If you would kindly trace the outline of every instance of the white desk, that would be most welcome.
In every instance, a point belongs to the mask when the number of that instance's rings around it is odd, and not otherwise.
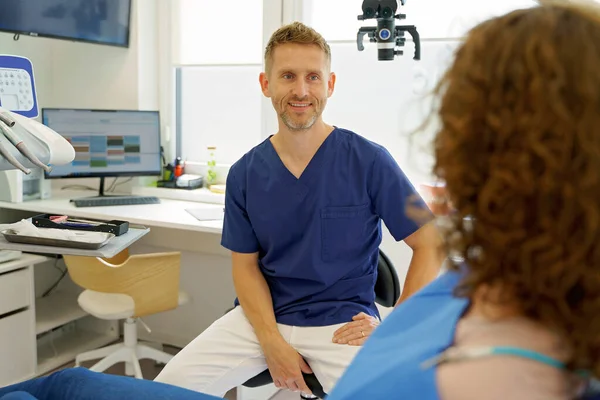
[[[71,217],[107,220],[127,220],[133,225],[141,225],[150,228],[150,232],[130,248],[132,253],[152,253],[166,251],[180,251],[182,255],[180,286],[182,290],[190,294],[192,300],[190,304],[171,311],[150,316],[143,320],[153,329],[150,335],[143,329],[139,330],[140,338],[183,347],[232,307],[235,294],[231,277],[231,261],[229,252],[220,246],[223,220],[199,221],[184,210],[205,208],[222,210],[223,205],[178,200],[162,199],[160,204],[144,205],[77,208],[69,200],[75,198],[95,196],[98,192],[88,191],[54,191],[52,199],[31,201],[19,203],[0,202],[0,223],[10,223],[35,214],[67,215]],[[82,316],[77,309],[76,296],[71,293],[55,292],[39,305],[54,309],[65,309],[56,320],[66,323]],[[41,291],[50,286],[56,278],[56,270],[47,264],[36,268],[36,284]],[[79,290],[69,279],[62,283],[68,289]],[[102,324],[92,327],[101,333],[110,334]]]
[[[199,208],[222,209],[223,205],[201,203],[188,201],[161,199],[161,204],[79,208],[70,203],[70,199],[94,196],[98,192],[86,191],[61,191],[53,193],[52,199],[31,201],[19,203],[0,202],[0,208],[4,209],[69,216],[81,218],[126,220],[133,224],[137,224],[149,227],[169,228],[180,230],[221,234],[223,222],[222,220],[208,221],[199,221],[185,210],[189,208]]]

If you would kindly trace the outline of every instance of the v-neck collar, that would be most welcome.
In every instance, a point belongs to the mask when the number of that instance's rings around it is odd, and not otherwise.
[[[337,132],[338,128],[335,125],[334,128],[321,144],[301,174],[298,178],[286,167],[276,150],[271,141],[272,135],[268,137],[266,145],[269,151],[269,161],[273,168],[277,168],[280,172],[282,176],[286,176],[286,179],[305,184],[309,183],[314,177],[319,175],[322,167],[328,158],[327,155],[337,139]]]

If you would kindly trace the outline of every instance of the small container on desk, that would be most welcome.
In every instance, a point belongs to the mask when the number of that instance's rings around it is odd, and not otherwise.
[[[86,219],[69,218],[62,222],[55,222],[51,219],[52,215],[48,214],[43,214],[32,217],[32,222],[36,227],[41,228],[67,229],[72,230],[88,231],[112,233],[116,236],[120,236],[128,232],[129,228],[129,222],[127,221],[114,220],[108,221],[101,221]]]
[[[201,188],[203,185],[203,178],[200,176],[184,175],[173,180],[167,181],[161,180],[157,181],[157,187],[164,188],[192,190]]]

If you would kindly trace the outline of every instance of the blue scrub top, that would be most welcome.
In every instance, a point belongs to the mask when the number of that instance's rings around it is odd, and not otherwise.
[[[378,317],[374,291],[377,274],[378,250],[382,237],[382,218],[396,241],[402,240],[417,230],[420,226],[406,215],[406,207],[416,197],[415,205],[427,207],[398,165],[386,149],[348,130],[335,128],[323,143],[298,180],[285,166],[268,138],[255,147],[232,166],[227,177],[224,224],[221,244],[226,248],[237,253],[259,253],[259,265],[270,289],[277,323],[297,326],[323,326],[349,322],[359,311]]]

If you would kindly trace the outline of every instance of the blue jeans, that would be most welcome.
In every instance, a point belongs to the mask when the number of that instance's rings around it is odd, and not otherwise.
[[[47,376],[26,381],[6,387],[0,389],[0,400],[135,400],[139,399],[148,400],[216,400],[216,397],[157,382],[101,373],[93,372],[83,368],[72,368],[59,371]]]

